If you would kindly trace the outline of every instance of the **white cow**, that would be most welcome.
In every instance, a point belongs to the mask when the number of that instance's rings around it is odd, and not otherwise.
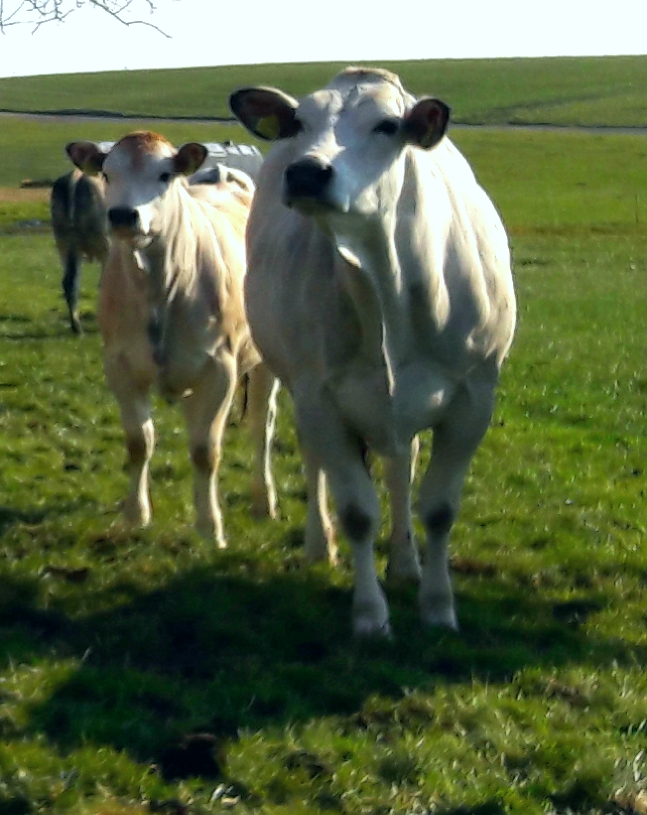
[[[198,530],[222,547],[225,541],[216,480],[221,454],[222,436],[239,376],[249,372],[249,411],[257,448],[251,506],[256,513],[275,514],[276,498],[269,467],[269,446],[273,425],[275,391],[274,378],[265,370],[250,337],[242,300],[245,269],[244,233],[254,188],[252,181],[241,171],[222,172],[220,183],[189,186],[186,177],[197,170],[208,152],[202,144],[189,143],[177,150],[164,138],[152,132],[136,132],[125,136],[106,152],[91,142],[73,142],[66,148],[73,162],[86,173],[103,173],[111,244],[101,280],[98,319],[104,346],[104,365],[108,383],[119,402],[129,458],[130,490],[123,507],[126,520],[134,525],[147,525],[151,516],[147,473],[154,443],[149,391],[155,383],[165,397],[181,399],[188,427]]]
[[[389,633],[389,608],[376,573],[373,550],[380,519],[378,500],[362,454],[366,446],[384,457],[393,518],[388,575],[394,578],[420,578],[420,566],[412,532],[409,495],[412,454],[418,432],[433,427],[432,458],[420,488],[418,510],[428,536],[418,600],[425,623],[457,627],[448,563],[448,541],[469,464],[490,422],[499,370],[511,344],[515,323],[515,304],[508,241],[500,218],[466,161],[445,135],[450,111],[434,98],[415,99],[392,72],[350,67],[335,77],[328,86],[298,101],[273,88],[243,88],[229,99],[234,114],[252,133],[275,142],[261,169],[247,231],[248,269],[244,293],[252,335],[268,365],[292,393],[310,490],[305,552],[310,559],[334,557],[325,499],[325,480],[330,485],[341,525],[350,542],[355,564],[353,619],[356,634]]]

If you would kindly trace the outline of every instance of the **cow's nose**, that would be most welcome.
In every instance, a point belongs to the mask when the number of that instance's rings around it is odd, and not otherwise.
[[[289,199],[311,198],[316,199],[321,197],[325,192],[333,177],[333,168],[329,163],[318,157],[308,156],[288,166],[285,172],[285,181],[287,194]]]
[[[127,230],[132,231],[137,229],[139,225],[139,216],[136,209],[124,207],[109,208],[108,217],[110,225],[113,230]]]

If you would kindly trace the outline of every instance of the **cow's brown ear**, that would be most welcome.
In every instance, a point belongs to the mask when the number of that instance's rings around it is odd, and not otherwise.
[[[446,131],[450,115],[450,108],[440,100],[432,98],[424,98],[417,102],[413,108],[405,115],[403,131],[407,142],[427,149],[434,147],[442,138]]]
[[[188,143],[181,146],[176,155],[174,160],[175,172],[179,174],[190,175],[198,170],[202,165],[208,155],[208,151],[206,147],[199,143]]]
[[[295,99],[279,90],[271,88],[258,87],[240,89],[230,95],[229,103],[232,111],[238,120],[252,133],[267,141],[276,141],[294,136],[301,128],[294,116],[299,105]]]
[[[67,144],[65,149],[72,162],[76,166],[88,175],[95,175],[101,172],[105,158],[107,154],[101,151],[95,143],[87,141],[78,141]]]

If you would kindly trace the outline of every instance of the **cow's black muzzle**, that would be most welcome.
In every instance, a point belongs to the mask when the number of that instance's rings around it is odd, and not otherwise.
[[[285,201],[288,205],[306,199],[316,201],[322,201],[326,199],[327,192],[332,181],[334,172],[331,165],[318,157],[310,156],[299,160],[288,166],[285,172],[285,180],[284,193]]]
[[[116,232],[121,232],[125,231],[130,233],[138,231],[139,227],[139,215],[136,209],[124,207],[109,208],[108,214],[108,218],[111,229]]]

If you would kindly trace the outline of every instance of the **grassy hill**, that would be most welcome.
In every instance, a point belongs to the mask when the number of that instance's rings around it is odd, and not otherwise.
[[[155,504],[152,528],[130,532],[119,526],[117,506],[127,482],[119,411],[105,384],[95,316],[98,268],[85,267],[82,296],[85,337],[70,336],[60,294],[60,266],[47,223],[47,190],[9,189],[24,177],[57,173],[67,166],[62,146],[72,138],[107,139],[139,126],[155,126],[173,140],[217,140],[243,131],[217,123],[28,119],[0,116],[0,598],[0,815],[206,815],[231,812],[247,815],[644,815],[647,792],[647,595],[645,314],[647,310],[647,141],[641,136],[465,128],[452,133],[500,210],[511,234],[519,312],[518,334],[503,372],[495,419],[472,466],[450,548],[461,633],[428,632],[419,625],[412,588],[388,587],[396,638],[388,643],[357,643],[349,633],[352,573],[349,550],[342,540],[340,568],[306,568],[301,552],[306,515],[301,461],[289,400],[282,394],[274,459],[281,518],[256,523],[248,515],[251,439],[237,412],[227,430],[220,484],[230,548],[218,552],[195,535],[187,442],[178,409],[156,399],[157,448],[151,469]],[[542,60],[406,64],[398,68],[412,89],[432,88],[454,105],[456,118],[549,114],[555,122],[585,106],[598,124],[638,124],[647,58]],[[297,94],[328,79],[332,66],[260,67],[1,80],[0,108],[92,107],[161,115],[222,113],[227,92],[242,82],[276,83]],[[389,528],[385,496],[377,560],[382,574]],[[421,465],[428,455],[429,434],[424,435]]]
[[[406,86],[416,94],[431,93],[439,96],[452,106],[454,120],[467,123],[549,123],[563,125],[647,126],[647,56],[617,56],[613,57],[469,60],[434,60],[379,63],[400,74]],[[297,97],[324,83],[344,64],[340,63],[310,63],[287,65],[263,65],[80,74],[0,79],[0,110],[27,111],[64,111],[86,109],[146,117],[161,116],[216,117],[228,116],[227,97],[233,88],[249,84],[276,84]]]

